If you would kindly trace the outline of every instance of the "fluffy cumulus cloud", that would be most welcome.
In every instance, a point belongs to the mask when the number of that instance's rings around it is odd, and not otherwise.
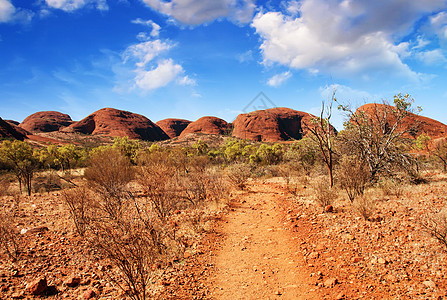
[[[137,37],[142,42],[131,45],[122,54],[124,64],[132,62],[134,66],[133,72],[137,75],[134,78],[134,88],[138,88],[144,91],[154,90],[165,86],[174,81],[179,85],[196,85],[195,80],[187,76],[181,64],[175,63],[173,59],[165,57],[171,48],[176,45],[167,40],[163,40],[158,38],[160,27],[151,20],[145,21],[138,19],[132,22],[153,28],[149,37],[146,33],[139,33]],[[157,31],[155,34],[154,29]]]
[[[50,7],[52,8],[59,9],[69,12],[74,11],[88,5],[92,5],[96,7],[97,9],[102,10],[108,10],[107,0],[45,0],[46,4]]]
[[[135,79],[136,85],[143,90],[152,90],[160,88],[165,86],[177,78],[180,74],[184,73],[182,66],[174,63],[172,59],[167,59],[159,62],[157,66],[153,69],[148,71],[141,69],[136,70],[137,75]]]
[[[392,72],[399,75],[412,77],[417,76],[403,61],[411,54],[409,43],[401,41],[403,37],[411,33],[414,24],[423,17],[447,7],[444,0],[425,0],[417,1],[395,0],[379,0],[375,1],[363,0],[304,0],[299,3],[291,1],[285,12],[259,12],[252,21],[252,25],[262,39],[261,49],[265,65],[275,63],[298,69],[306,69],[313,72],[327,72],[335,74],[348,75],[363,73],[367,71],[373,71]]]
[[[2,22],[6,22],[10,21],[13,17],[15,12],[15,8],[11,3],[9,0],[0,0],[0,23]]]
[[[281,85],[287,81],[292,75],[290,71],[287,71],[279,74],[277,74],[270,78],[267,82],[268,85],[273,87],[277,87]]]
[[[198,0],[172,0],[168,1],[160,0],[143,0],[144,2],[155,10],[167,15],[180,22],[187,25],[197,25],[215,20],[221,18],[227,18],[237,23],[245,24],[250,22],[256,7],[255,0],[214,0],[210,1]]]

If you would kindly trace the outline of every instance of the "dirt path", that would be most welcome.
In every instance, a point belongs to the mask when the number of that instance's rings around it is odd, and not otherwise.
[[[309,285],[309,274],[302,269],[303,261],[302,256],[298,253],[297,242],[292,240],[292,236],[289,230],[285,228],[281,219],[280,210],[277,203],[284,194],[280,189],[271,185],[253,183],[249,184],[248,191],[238,195],[238,204],[228,216],[227,221],[222,229],[226,237],[222,243],[221,248],[218,252],[214,262],[216,271],[211,280],[212,284],[211,293],[212,298],[221,299],[320,299],[315,292],[315,286]]]

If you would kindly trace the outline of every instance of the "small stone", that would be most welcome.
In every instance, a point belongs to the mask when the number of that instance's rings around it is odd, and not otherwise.
[[[359,263],[357,262],[363,261],[363,257],[356,257],[352,258],[352,260],[353,263]]]
[[[71,287],[73,288],[77,286],[81,283],[81,278],[76,276],[72,276],[70,277],[65,281],[65,285],[69,287]]]
[[[45,277],[42,277],[30,283],[26,286],[26,289],[30,294],[35,295],[41,295],[46,292],[47,288],[48,288],[47,281]]]
[[[337,283],[338,285],[338,280],[335,278],[330,278],[326,280],[325,280],[323,284],[326,287],[334,287]]]
[[[427,280],[423,282],[423,285],[429,288],[434,288],[432,289],[436,288],[436,283],[435,283],[431,280]]]
[[[317,252],[313,252],[308,255],[308,259],[315,259],[319,258],[319,253]]]
[[[378,258],[377,262],[380,264],[385,265],[389,262],[388,261],[382,258]]]
[[[191,253],[188,251],[187,250],[184,254],[184,258],[187,259],[191,257]]]
[[[330,213],[334,211],[334,209],[332,205],[327,205],[324,210],[326,210],[324,211]]]
[[[338,300],[342,300],[346,299],[346,298],[345,294],[341,292],[341,293],[338,294],[335,299]]]
[[[92,289],[88,289],[90,290],[86,290],[83,295],[83,299],[88,300],[93,298],[97,296],[97,293]]]

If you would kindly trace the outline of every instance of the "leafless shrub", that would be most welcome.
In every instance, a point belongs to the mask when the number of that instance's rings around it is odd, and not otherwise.
[[[372,198],[371,195],[367,194],[363,194],[354,201],[353,206],[354,210],[358,212],[365,220],[369,220],[375,211],[376,208],[375,203],[375,199]]]
[[[383,194],[389,196],[393,195],[398,198],[400,198],[403,194],[404,190],[404,186],[402,182],[398,179],[388,178],[382,178],[378,183],[378,187],[382,190]]]
[[[338,194],[335,188],[331,188],[327,183],[327,181],[322,178],[317,178],[313,184],[313,188],[315,192],[315,201],[323,207],[323,208],[329,205],[332,205],[334,201],[338,198]]]
[[[429,216],[424,224],[422,224],[426,231],[439,241],[439,242],[447,248],[447,209],[445,208],[440,211]]]
[[[215,169],[207,169],[206,174],[208,178],[207,183],[207,196],[208,200],[213,201],[217,204],[221,201],[228,198],[229,192],[229,186],[228,182],[224,176],[222,170]]]
[[[15,220],[14,222],[14,217],[10,215],[5,212],[0,212],[0,245],[3,250],[12,261],[18,260],[20,256],[23,244],[22,238],[19,232],[14,226]]]
[[[137,204],[132,202],[132,198],[128,198],[128,201],[124,203],[125,208],[117,220],[111,219],[105,219],[97,220],[92,223],[92,233],[89,237],[90,245],[99,252],[102,257],[109,260],[120,271],[122,280],[124,280],[125,286],[119,285],[129,298],[136,300],[150,299],[149,291],[149,287],[153,273],[152,266],[156,263],[163,263],[167,261],[169,257],[169,251],[174,248],[168,246],[169,239],[165,233],[164,229],[154,222],[140,211]]]
[[[122,198],[127,192],[126,188],[128,183],[133,179],[134,173],[129,159],[123,155],[118,150],[112,149],[107,149],[95,154],[90,160],[90,165],[85,171],[85,177],[91,189],[100,195],[101,200],[97,203],[101,209],[107,213],[109,218],[116,218],[121,214]]]
[[[8,191],[8,189],[10,185],[10,181],[3,177],[1,177],[0,180],[0,197],[2,197],[6,195]]]
[[[251,174],[251,169],[249,165],[244,163],[237,163],[239,164],[234,164],[227,167],[226,170],[227,175],[229,180],[233,185],[242,190],[246,187],[247,180],[250,178]]]
[[[147,196],[147,200],[157,214],[160,219],[166,219],[172,212],[180,207],[181,201],[179,194],[178,179],[178,174],[176,166],[172,162],[166,153],[154,153],[145,158],[137,173],[137,180]]]
[[[348,198],[352,203],[357,196],[363,195],[366,186],[369,182],[370,175],[368,170],[366,166],[362,160],[358,157],[354,156],[343,156],[338,166],[337,171],[337,177],[341,187],[343,189],[347,192]]]
[[[299,166],[291,162],[285,164],[281,164],[277,166],[277,174],[285,180],[287,189],[291,194],[296,195],[297,193],[299,183],[294,180],[298,175],[299,175],[297,171]]]
[[[80,236],[84,236],[89,224],[90,214],[92,208],[91,204],[91,197],[85,187],[81,187],[63,191],[62,194],[63,199],[69,210],[72,219],[75,225],[76,230]]]

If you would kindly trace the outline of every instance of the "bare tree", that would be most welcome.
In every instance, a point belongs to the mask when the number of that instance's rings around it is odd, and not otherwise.
[[[330,98],[326,104],[323,100],[321,110],[320,117],[316,117],[312,119],[312,125],[308,127],[313,139],[317,142],[322,155],[322,159],[328,170],[329,174],[330,187],[334,186],[334,178],[333,174],[334,162],[334,157],[335,153],[334,148],[334,138],[336,134],[336,131],[329,122],[332,116],[332,105],[336,100],[335,95],[336,91],[334,89]]]
[[[406,146],[404,136],[410,137],[417,129],[418,124],[414,121],[411,125],[403,122],[412,110],[411,106],[414,101],[408,94],[399,94],[394,97],[394,104],[393,106],[384,101],[383,104],[371,104],[360,110],[353,111],[351,107],[344,105],[338,107],[347,114],[348,120],[345,124],[345,132],[339,136],[344,152],[350,155],[355,155],[368,166],[370,174],[370,181],[377,181],[380,174],[385,173],[391,176],[395,169],[401,169],[414,176],[416,172],[414,171],[415,162],[414,158],[405,150]]]

